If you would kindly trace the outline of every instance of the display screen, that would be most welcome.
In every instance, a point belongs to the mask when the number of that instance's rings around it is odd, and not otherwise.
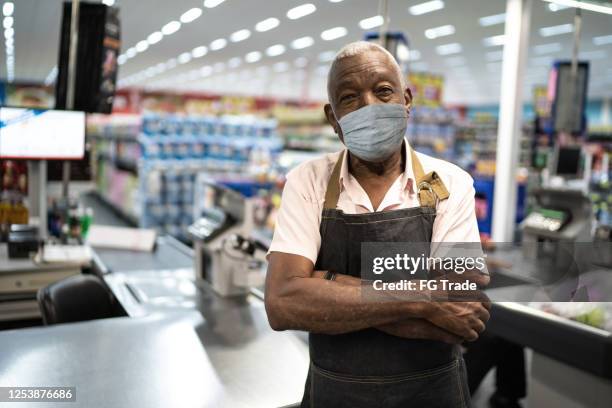
[[[85,113],[81,112],[49,110],[40,110],[17,108],[0,108],[0,158],[30,159],[82,159],[84,155],[85,139]]]
[[[581,153],[580,147],[572,147],[570,148],[566,147],[564,148],[560,148],[557,156],[556,171],[555,173],[559,175],[579,175],[580,171]]]

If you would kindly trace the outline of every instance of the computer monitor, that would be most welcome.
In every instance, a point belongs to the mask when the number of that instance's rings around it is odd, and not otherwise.
[[[555,159],[554,174],[562,176],[571,176],[580,177],[582,160],[582,150],[580,146],[567,146],[565,147],[558,147],[556,150]]]
[[[85,138],[85,112],[46,110],[0,107],[0,158],[25,159],[70,160],[77,160],[84,158]]]

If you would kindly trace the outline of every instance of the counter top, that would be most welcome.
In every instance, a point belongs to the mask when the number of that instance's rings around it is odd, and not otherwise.
[[[162,315],[156,314],[140,318],[117,318],[13,331],[0,332],[0,343],[3,349],[12,351],[0,353],[0,386],[65,386],[76,387],[76,402],[69,406],[89,408],[108,407],[154,408],[159,407],[278,407],[294,402],[296,395],[301,395],[301,389],[289,386],[284,378],[300,377],[303,381],[302,373],[295,371],[291,360],[268,367],[265,357],[273,350],[280,358],[293,355],[307,362],[296,341],[275,342],[269,337],[254,338],[251,344],[243,343],[243,354],[220,353],[218,345],[208,339],[210,344],[203,346],[194,328],[203,322],[201,316],[196,311]],[[277,369],[275,378],[264,374],[257,368]],[[56,407],[57,403],[36,403],[37,408]],[[2,406],[24,406],[20,403],[7,404]]]

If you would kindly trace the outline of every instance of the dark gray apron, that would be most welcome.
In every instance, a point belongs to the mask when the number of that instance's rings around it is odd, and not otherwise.
[[[457,347],[441,342],[431,340],[405,339],[371,328],[350,333],[335,335],[309,333],[309,343],[311,363],[301,408],[370,408],[375,407],[394,408],[469,407],[469,399],[463,359]],[[437,201],[448,197],[448,192],[435,173],[424,174],[417,156],[412,152],[413,169],[417,183],[420,207],[363,214],[346,214],[336,209],[339,193],[339,179],[344,152],[340,156],[330,178],[326,193],[320,228],[321,246],[314,270],[330,270],[337,273],[360,277],[361,243],[366,242],[431,242],[433,225],[436,214],[435,208]],[[421,249],[414,256],[422,255]]]

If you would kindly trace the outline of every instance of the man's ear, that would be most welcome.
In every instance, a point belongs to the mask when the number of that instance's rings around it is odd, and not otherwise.
[[[333,128],[336,134],[338,134],[342,138],[342,134],[341,129],[330,104],[329,103],[324,106],[324,110],[326,118],[329,123]]]
[[[406,87],[404,91],[405,102],[406,110],[408,114],[408,116],[410,115],[410,111],[412,107],[412,103],[413,99],[411,91],[409,87]]]

